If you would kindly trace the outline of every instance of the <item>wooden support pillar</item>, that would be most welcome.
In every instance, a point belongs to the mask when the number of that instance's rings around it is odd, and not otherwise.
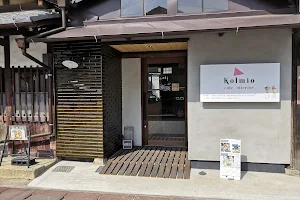
[[[9,36],[5,36],[4,41],[5,39],[4,51],[5,69],[4,71],[5,75],[5,85],[6,103],[6,121],[7,125],[12,125],[12,90],[13,92],[12,85],[12,75],[10,65],[10,45]]]
[[[45,64],[46,64],[52,68],[53,70],[52,72],[48,71],[48,78],[47,82],[49,83],[45,84],[48,86],[48,109],[49,119],[47,120],[50,126],[50,131],[52,134],[52,136],[50,138],[50,149],[55,157],[56,157],[56,129],[54,117],[55,115],[55,109],[56,109],[54,105],[54,90],[55,88],[53,80],[54,71],[53,64],[53,45],[50,43],[48,43],[47,46],[47,55],[45,55],[46,57],[44,60]]]
[[[299,170],[300,170],[300,107],[298,93],[298,88],[300,87],[298,79],[299,77],[299,73],[298,66],[300,66],[300,35],[297,31],[293,33],[293,54],[292,75],[292,124],[291,145],[291,165],[292,169]]]
[[[12,119],[13,111],[12,106],[13,108],[12,99],[12,94],[13,90],[12,85],[12,72],[10,66],[10,41],[9,36],[5,36],[4,39],[5,42],[4,47],[4,61],[5,70],[4,68],[5,78],[5,85],[6,103],[6,109],[5,107],[6,113],[6,125],[12,125]],[[13,153],[13,143],[8,145],[8,149],[9,153]]]

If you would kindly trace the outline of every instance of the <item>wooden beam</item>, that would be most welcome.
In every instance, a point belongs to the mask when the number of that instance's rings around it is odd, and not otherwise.
[[[181,42],[188,42],[189,40],[189,38],[178,38],[174,39],[158,39],[142,40],[130,40],[130,39],[126,41],[104,41],[103,44],[110,45],[114,45],[131,44],[140,44],[157,43],[164,43]]]
[[[128,53],[124,53],[122,54],[122,58],[151,58],[168,57],[178,57],[187,56],[187,51],[161,51],[159,52],[146,52]]]

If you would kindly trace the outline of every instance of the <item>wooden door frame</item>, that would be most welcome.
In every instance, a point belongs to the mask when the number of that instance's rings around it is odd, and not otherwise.
[[[185,137],[186,147],[188,147],[188,112],[187,107],[188,101],[187,103],[188,89],[188,78],[187,73],[188,69],[187,60],[187,54],[185,53],[179,56],[177,55],[179,54],[168,54],[167,56],[155,57],[156,58],[150,57],[145,57],[141,59],[141,90],[142,90],[141,104],[142,130],[142,145],[148,145],[149,136],[148,131],[148,115],[147,117],[148,101],[148,65],[151,64],[162,64],[177,63],[181,63],[185,65],[186,86],[185,99]]]
[[[298,30],[294,30],[292,40],[292,85],[291,83],[292,89],[292,99],[291,103],[292,109],[292,123],[291,144],[291,165],[292,169],[300,170],[300,127],[299,123],[300,119],[300,107],[297,102],[298,100],[298,73],[299,59],[299,52],[300,34]]]

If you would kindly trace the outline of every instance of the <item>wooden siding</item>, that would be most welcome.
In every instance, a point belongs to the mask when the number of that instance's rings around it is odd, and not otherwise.
[[[141,52],[164,51],[183,50],[187,50],[188,48],[188,43],[186,42],[171,42],[169,43],[154,43],[136,44],[127,44],[115,45],[111,45],[112,47],[121,52]]]

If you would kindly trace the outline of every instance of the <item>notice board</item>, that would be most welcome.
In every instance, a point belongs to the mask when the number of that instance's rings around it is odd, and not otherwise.
[[[200,65],[200,101],[203,102],[280,102],[280,63],[252,63],[250,64],[228,64],[206,65]]]
[[[238,180],[242,179],[241,178],[241,140],[231,139],[221,139],[220,142],[220,178]]]

